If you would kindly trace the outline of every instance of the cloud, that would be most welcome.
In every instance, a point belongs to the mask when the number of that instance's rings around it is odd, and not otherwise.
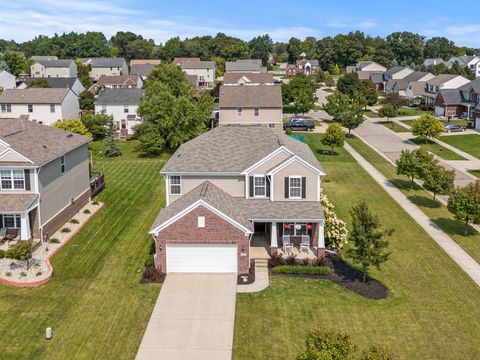
[[[473,25],[453,26],[447,26],[446,29],[447,33],[452,35],[461,36],[473,34],[478,34],[480,31],[480,25]]]

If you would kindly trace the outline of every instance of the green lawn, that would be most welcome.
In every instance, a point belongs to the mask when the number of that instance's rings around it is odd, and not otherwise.
[[[85,226],[52,260],[54,272],[53,279],[45,285],[38,288],[22,289],[0,286],[0,359],[133,359],[137,351],[160,288],[158,285],[143,285],[139,283],[151,242],[148,230],[159,210],[164,204],[164,186],[159,171],[165,159],[138,159],[133,149],[136,143],[128,142],[120,144],[125,153],[122,157],[109,160],[95,156],[95,169],[104,171],[106,176],[106,188],[98,197],[106,205]],[[54,338],[50,341],[44,341],[45,329],[48,325],[53,328]],[[95,149],[97,154],[100,147],[97,143]]]
[[[468,172],[472,174],[478,178],[480,178],[480,170],[469,170]]]
[[[380,117],[378,113],[370,110],[367,110],[363,112],[364,115],[370,118],[378,118]]]
[[[382,121],[384,122],[380,122],[380,124],[393,131],[399,133],[406,132],[410,132],[410,130],[403,126],[396,123],[392,121],[388,122],[386,121]]]
[[[440,137],[440,140],[470,154],[471,155],[480,159],[480,135],[474,134],[470,134],[466,135],[454,135],[444,136]]]
[[[445,160],[466,160],[466,159],[454,152],[450,150],[435,142],[428,140],[426,142],[417,138],[411,138],[410,141],[411,141],[428,151],[436,155]]]
[[[471,359],[480,357],[480,290],[436,244],[380,187],[343,149],[335,156],[323,155],[316,133],[305,137],[319,157],[328,174],[322,185],[336,207],[339,217],[351,222],[347,211],[359,200],[366,200],[373,211],[378,213],[384,226],[396,228],[391,241],[392,257],[384,266],[381,272],[375,270],[371,273],[391,289],[391,296],[385,300],[376,301],[366,299],[327,281],[288,278],[278,276],[272,277],[270,286],[264,293],[238,294],[235,326],[234,351],[236,359],[293,359],[300,348],[307,332],[318,326],[348,331],[356,343],[363,347],[374,341],[389,345],[396,355],[396,359]]]
[[[456,124],[467,127],[469,122],[470,121],[464,120],[451,120],[447,122],[446,120],[440,120],[444,125],[449,124]],[[412,125],[412,123],[416,120],[400,120],[404,123],[410,126]],[[431,113],[429,112],[428,112],[426,113]]]
[[[400,116],[415,116],[425,114],[432,114],[432,111],[426,111],[415,108],[406,107],[402,107],[397,110],[397,115]]]

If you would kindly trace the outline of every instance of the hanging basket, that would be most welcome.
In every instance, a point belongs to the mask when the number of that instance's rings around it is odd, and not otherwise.
[[[291,229],[291,225],[289,224],[284,224],[284,227],[286,230],[290,230]]]
[[[310,230],[314,227],[310,224],[307,224],[306,227],[307,230]]]
[[[295,227],[296,230],[301,230],[301,226],[302,227],[300,224],[296,224]]]

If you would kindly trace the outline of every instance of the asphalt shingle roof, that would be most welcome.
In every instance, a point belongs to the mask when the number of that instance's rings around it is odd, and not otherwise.
[[[256,71],[260,72],[262,68],[262,60],[251,59],[249,60],[238,60],[234,62],[226,62],[226,72],[231,71],[242,71],[247,72],[252,71]]]
[[[440,85],[457,77],[461,75],[447,74],[440,74],[429,80],[427,80],[427,83],[433,85]]]
[[[462,92],[458,89],[443,89],[439,91],[439,95],[442,97],[444,105],[464,105],[466,106],[471,105],[475,105],[475,102],[466,99],[462,96]]]
[[[223,84],[237,84],[241,78],[245,78],[248,83],[261,84],[272,84],[274,79],[272,73],[237,73],[225,73],[223,77]]]
[[[215,67],[215,62],[213,61],[186,61],[181,64],[182,69],[214,69]]]
[[[0,212],[23,212],[35,201],[39,194],[0,194]]]
[[[131,75],[144,76],[148,76],[150,73],[157,65],[153,64],[132,64],[131,66],[130,73]]]
[[[8,89],[4,90],[0,97],[0,103],[19,104],[61,104],[63,100],[67,94],[70,90],[67,88],[28,88],[26,89]]]
[[[98,95],[95,101],[95,105],[138,105],[140,100],[144,93],[144,89],[132,88],[123,88],[111,89],[107,88],[102,90]]]
[[[78,79],[79,78],[73,77],[48,77],[44,78],[41,79],[45,80],[52,88],[71,88]],[[24,81],[28,86],[32,81],[40,79],[39,78],[29,77]]]
[[[89,63],[93,68],[96,67],[121,67],[126,63],[124,58],[82,58],[78,59],[84,63],[84,64]]]
[[[52,59],[50,60],[36,60],[35,63],[39,63],[45,67],[58,68],[66,68],[70,67],[73,62],[73,60],[65,59]]]
[[[277,85],[260,85],[256,86],[223,86],[220,88],[219,99],[219,107],[222,108],[251,107],[277,108],[282,107],[282,101],[281,86]]]

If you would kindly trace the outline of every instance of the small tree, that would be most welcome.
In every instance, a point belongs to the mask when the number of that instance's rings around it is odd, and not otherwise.
[[[364,350],[360,359],[361,360],[393,360],[393,355],[391,351],[386,347],[382,345],[378,344],[373,344],[366,350]]]
[[[340,124],[336,123],[329,124],[325,133],[321,139],[321,143],[326,146],[330,147],[332,155],[334,152],[334,148],[343,146],[345,139],[345,135],[342,128]]]
[[[29,268],[29,261],[32,257],[32,249],[33,241],[31,240],[24,240],[26,241],[21,241],[16,244],[6,252],[6,257],[8,258],[17,260],[22,261],[26,261],[26,265],[27,271]]]
[[[296,358],[298,360],[321,360],[325,359],[338,360],[351,359],[357,351],[357,347],[352,341],[350,337],[347,333],[333,331],[320,328],[309,333],[305,341],[305,349],[298,354]]]
[[[92,136],[88,131],[86,127],[80,119],[72,118],[74,119],[68,119],[61,121],[55,122],[52,126],[58,129],[60,129],[78,134],[89,137],[93,137]]]
[[[342,93],[347,95],[351,98],[353,98],[354,94],[358,91],[360,85],[360,81],[357,73],[347,73],[340,77],[337,82],[337,89]]]
[[[437,119],[433,116],[429,114],[423,114],[416,120],[412,124],[412,133],[420,139],[426,142],[426,140],[438,138],[444,129],[443,124]]]
[[[98,141],[104,139],[106,135],[107,130],[107,126],[110,116],[104,114],[100,114],[86,113],[82,115],[80,119],[85,126],[88,130],[92,137],[94,141]]]
[[[113,157],[117,157],[122,155],[122,153],[121,149],[117,146],[116,139],[116,131],[117,129],[112,117],[110,116],[106,126],[106,134],[104,142],[105,146],[105,150],[104,155],[108,158]]]
[[[30,88],[51,88],[51,85],[43,78],[39,78],[30,82],[27,87]]]
[[[388,246],[388,241],[382,239],[386,236],[392,235],[393,230],[383,231],[379,230],[380,226],[380,222],[378,216],[370,212],[366,203],[362,201],[352,209],[350,213],[352,217],[352,228],[349,239],[353,243],[354,247],[348,251],[348,255],[352,258],[354,262],[358,263],[362,266],[363,276],[363,282],[366,282],[369,269],[372,265],[379,269],[384,262],[388,260],[390,253],[387,252]]]
[[[344,109],[336,119],[342,124],[342,126],[348,129],[348,135],[350,135],[352,129],[355,129],[364,122],[365,119],[363,113],[362,109],[362,105],[357,101],[360,99],[356,99],[350,103],[349,106]]]
[[[322,193],[320,200],[321,205],[324,213],[325,220],[324,229],[324,233],[326,246],[330,249],[338,251],[347,243],[348,235],[348,231],[346,223],[342,220],[338,219],[336,214],[334,210],[334,205],[331,203],[326,195]]]
[[[447,195],[453,190],[454,186],[455,172],[452,170],[447,170],[442,166],[434,162],[429,166],[423,179],[424,180],[423,185],[425,189],[433,193],[433,198],[435,201],[437,195]]]
[[[480,223],[480,179],[464,187],[456,187],[449,197],[448,204],[448,210],[454,215],[457,220],[464,222],[464,235],[468,235],[468,226],[470,222],[475,223]]]
[[[377,114],[381,117],[386,117],[388,122],[390,121],[390,118],[393,118],[397,116],[397,111],[392,105],[388,104],[384,104],[380,109]]]
[[[330,87],[330,88],[335,86],[335,81],[332,75],[327,72],[324,77],[324,82],[325,86]]]
[[[94,103],[95,99],[94,94],[87,90],[85,90],[80,93],[79,98],[79,106],[81,110],[94,110]]]
[[[366,102],[367,105],[372,106],[376,104],[378,100],[378,96],[375,85],[371,80],[361,80],[359,84],[358,92],[361,96],[365,98]]]
[[[412,151],[408,150],[402,150],[401,154],[399,158],[396,162],[397,174],[406,176],[410,178],[411,182],[411,187],[413,188],[415,179],[424,178],[428,167],[433,163],[436,163],[432,155],[423,149],[420,148]]]
[[[407,102],[405,98],[401,96],[396,92],[391,92],[393,93],[387,93],[383,101],[384,104],[387,104],[392,106],[397,110],[401,107],[407,105]]]

